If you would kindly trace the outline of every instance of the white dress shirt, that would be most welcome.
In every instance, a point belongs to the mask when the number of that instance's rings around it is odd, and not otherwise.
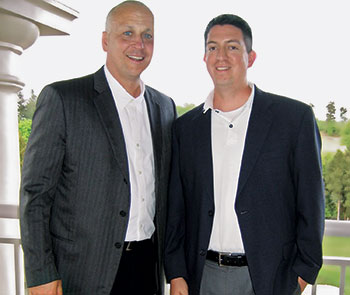
[[[210,93],[204,105],[204,111],[212,108],[211,127],[211,135],[214,183],[214,193],[215,211],[212,231],[210,240],[209,249],[219,252],[232,253],[245,253],[237,217],[235,210],[235,203],[239,176],[245,141],[254,95],[254,86],[250,82],[249,85],[252,89],[251,94],[246,103],[238,109],[228,112],[223,112],[219,110],[213,109],[213,98],[214,92]]]
[[[125,241],[139,241],[150,238],[154,232],[155,228],[154,222],[155,210],[155,188],[154,161],[152,139],[148,114],[146,103],[144,96],[145,86],[141,80],[141,94],[135,98],[126,91],[111,74],[105,65],[105,74],[110,88],[115,101],[121,123],[126,146],[128,162],[131,191],[131,204],[129,216],[129,221]]]

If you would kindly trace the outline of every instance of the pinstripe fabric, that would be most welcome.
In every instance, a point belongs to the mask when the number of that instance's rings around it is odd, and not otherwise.
[[[28,286],[34,286],[58,279],[63,279],[64,294],[102,295],[110,293],[118,267],[127,226],[130,203],[130,190],[126,151],[122,130],[114,102],[102,69],[95,74],[72,80],[54,83],[44,88],[38,99],[37,108],[33,120],[32,133],[29,140],[22,169],[21,200],[20,205],[22,242],[25,255],[26,275]],[[156,170],[156,233],[159,250],[163,245],[167,186],[170,157],[170,129],[175,116],[175,106],[171,99],[147,86],[145,96],[150,118]],[[162,294],[162,268],[159,266],[159,294]],[[162,265],[161,252],[159,252],[159,264]]]

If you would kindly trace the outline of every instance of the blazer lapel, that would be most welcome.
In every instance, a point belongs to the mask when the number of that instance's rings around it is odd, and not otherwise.
[[[94,103],[97,109],[99,115],[104,127],[111,145],[114,156],[125,178],[129,180],[128,171],[128,167],[127,154],[124,137],[121,124],[116,106],[111,92],[106,79],[103,68],[102,68],[94,74],[94,86],[98,94],[94,99]]]
[[[207,192],[211,202],[214,202],[213,167],[212,155],[211,132],[211,109],[208,109],[204,114],[203,109],[203,104],[198,107],[198,113],[193,117],[194,131],[193,143],[196,148],[196,163],[199,163],[199,166],[201,178],[201,184],[203,187],[203,191]]]
[[[147,105],[148,115],[149,118],[152,137],[153,149],[154,153],[154,157],[156,188],[158,187],[157,183],[159,179],[161,169],[162,149],[162,131],[161,112],[159,104],[153,98],[153,94],[146,85],[145,96],[145,100]]]
[[[255,86],[255,95],[251,113],[249,121],[242,161],[240,175],[238,184],[237,197],[238,197],[243,188],[246,183],[249,176],[257,160],[269,130],[270,126],[272,122],[272,115],[269,109],[270,104],[270,100],[266,99],[265,94]]]

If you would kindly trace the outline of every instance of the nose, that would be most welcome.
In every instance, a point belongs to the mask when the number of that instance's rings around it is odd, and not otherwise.
[[[217,52],[216,58],[219,60],[224,60],[226,57],[226,50],[223,48],[218,48],[216,52]]]
[[[142,36],[135,36],[134,42],[134,46],[137,48],[142,49],[144,48],[144,41]]]

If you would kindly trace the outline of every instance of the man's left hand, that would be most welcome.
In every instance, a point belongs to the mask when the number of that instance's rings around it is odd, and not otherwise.
[[[308,283],[305,281],[300,277],[298,277],[298,282],[300,286],[301,290],[301,293],[303,293],[303,292],[306,287]]]

